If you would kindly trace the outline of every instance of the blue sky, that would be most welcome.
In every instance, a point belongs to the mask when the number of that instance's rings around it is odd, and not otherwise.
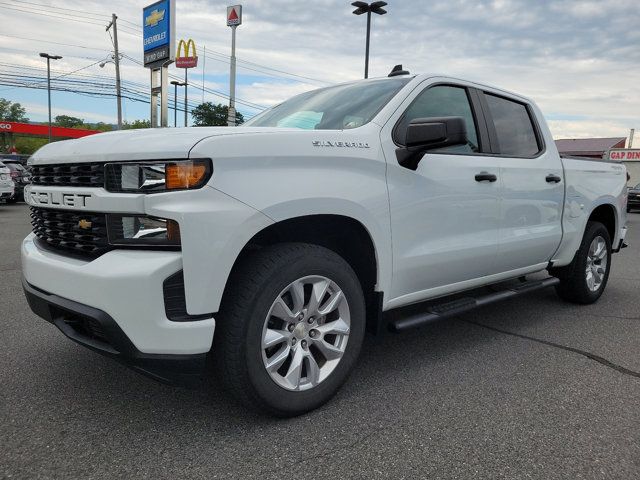
[[[461,0],[388,0],[388,15],[373,18],[370,75],[383,76],[398,62],[413,72],[435,72],[459,76],[517,91],[536,100],[546,115],[555,137],[626,136],[630,128],[640,129],[640,69],[640,31],[637,27],[638,0],[560,0],[552,1],[508,0],[477,1]],[[244,24],[238,28],[238,98],[253,105],[268,106],[315,87],[360,78],[363,68],[365,19],[351,14],[350,0],[316,0],[312,3],[289,0],[246,0],[244,4]],[[126,56],[122,62],[122,77],[141,96],[148,90],[149,72],[137,64],[142,58],[141,10],[148,1],[1,0],[2,15],[0,75],[31,73],[42,76],[44,63],[37,55],[42,51],[65,56],[52,66],[54,76],[83,69],[64,78],[99,84],[113,82],[114,70],[112,63],[100,69],[97,63],[109,55],[112,43],[104,28],[112,12],[119,16],[121,50]],[[225,24],[226,1],[176,0],[178,38],[194,38],[201,64],[190,72],[190,81],[202,84],[203,46],[207,49],[205,84],[207,89],[228,93],[228,58],[231,32]],[[61,92],[53,92],[54,114],[76,115],[88,121],[116,122],[116,107],[114,98],[96,98]],[[46,90],[0,87],[0,96],[23,103],[33,121],[46,121]],[[125,99],[124,111],[126,120],[148,118],[149,106]],[[202,102],[202,92],[190,87],[189,96],[196,104]],[[203,100],[226,103],[226,99],[207,92]],[[238,109],[249,117],[259,110],[238,104]],[[184,71],[171,68],[172,73],[182,77]]]

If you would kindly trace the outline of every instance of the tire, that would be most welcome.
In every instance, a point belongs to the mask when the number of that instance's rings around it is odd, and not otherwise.
[[[248,408],[282,417],[296,416],[315,409],[329,400],[346,380],[359,355],[365,331],[365,300],[358,277],[348,263],[333,251],[314,245],[299,243],[289,243],[266,247],[240,261],[230,276],[218,317],[213,349],[216,370],[221,380],[233,396]],[[316,295],[320,297],[318,308],[313,308],[311,291],[328,292]],[[267,365],[276,365],[285,354],[287,359],[277,369],[273,366],[268,372]],[[269,347],[271,341],[283,341]],[[336,302],[335,310],[327,311]],[[332,357],[341,355],[337,362]]]
[[[550,273],[560,279],[560,283],[556,288],[557,293],[562,299],[572,303],[589,304],[596,302],[605,290],[611,268],[611,256],[612,250],[610,237],[607,229],[602,223],[589,221],[587,225],[582,242],[571,264],[567,266],[551,270]],[[601,261],[593,261],[593,247],[599,238],[605,243]],[[605,272],[594,273],[599,268]],[[588,266],[592,272],[587,271]]]

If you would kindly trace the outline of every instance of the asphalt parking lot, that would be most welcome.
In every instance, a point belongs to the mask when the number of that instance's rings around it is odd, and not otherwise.
[[[67,340],[57,329],[31,313],[21,292],[19,243],[30,230],[26,205],[0,205],[0,478],[393,478],[447,478],[640,479],[640,214],[630,214],[629,248],[616,255],[607,291],[596,305],[581,307],[562,303],[552,290],[539,292],[401,335],[388,334],[366,340],[363,355],[350,380],[331,403],[310,414],[291,420],[268,419],[245,411],[221,394],[214,381],[195,391],[160,385]]]

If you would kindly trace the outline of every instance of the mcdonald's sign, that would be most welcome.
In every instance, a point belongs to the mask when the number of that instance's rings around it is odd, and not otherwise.
[[[182,38],[178,44],[175,61],[176,67],[181,68],[193,68],[197,66],[198,59],[195,44],[192,39],[189,39],[185,42]],[[184,46],[184,55],[180,54]],[[190,55],[191,48],[193,51],[193,55]]]

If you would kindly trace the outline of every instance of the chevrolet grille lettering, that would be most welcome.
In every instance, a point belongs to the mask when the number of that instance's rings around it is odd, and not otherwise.
[[[40,206],[59,206],[81,208],[85,208],[87,205],[87,199],[93,196],[90,194],[63,192],[30,191],[28,190],[27,195],[29,205]]]

